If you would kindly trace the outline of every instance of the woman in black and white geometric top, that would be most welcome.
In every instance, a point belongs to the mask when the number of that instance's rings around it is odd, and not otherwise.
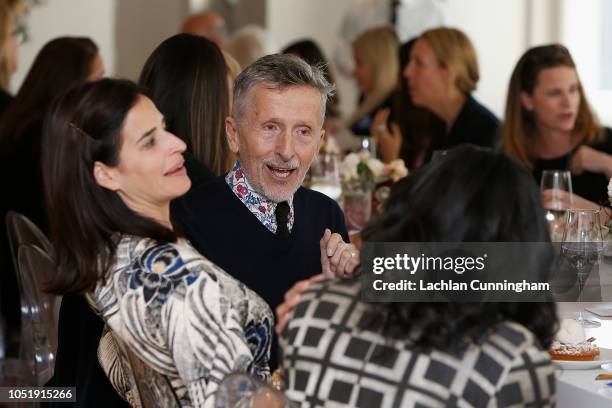
[[[299,300],[293,293],[277,311],[286,310],[288,305],[299,301],[280,341],[287,396],[305,407],[443,407],[554,406],[556,397],[554,369],[547,352],[558,322],[554,303],[399,302],[395,303],[367,303],[362,298],[363,280],[349,281],[325,281],[310,284]],[[544,242],[549,241],[537,187],[527,170],[502,154],[468,146],[454,149],[394,186],[382,216],[364,234],[364,242]],[[288,317],[279,312],[280,323]]]
[[[183,163],[184,142],[165,130],[163,117],[152,102],[132,82],[106,79],[74,88],[63,95],[53,106],[45,124],[43,164],[52,242],[56,251],[58,275],[48,288],[56,293],[80,292],[86,294],[90,302],[116,336],[149,367],[166,377],[182,407],[212,407],[219,384],[227,374],[234,372],[247,373],[264,380],[269,377],[270,329],[274,319],[268,305],[252,291],[207,260],[174,231],[169,214],[170,201],[186,192],[190,185]],[[108,347],[108,337],[104,336],[101,342],[102,364],[114,385],[128,401],[130,384],[117,384],[124,376],[114,370],[124,364],[114,364],[119,356],[107,354],[117,347]]]

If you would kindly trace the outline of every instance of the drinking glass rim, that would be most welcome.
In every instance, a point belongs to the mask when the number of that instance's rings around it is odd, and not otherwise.
[[[600,213],[601,211],[601,209],[587,209],[573,208],[569,208],[565,210],[565,211],[577,213],[577,212],[592,213]]]
[[[562,173],[567,174],[568,172],[571,176],[571,172],[570,170],[558,169],[545,169],[547,170],[542,170],[542,174],[547,173]]]

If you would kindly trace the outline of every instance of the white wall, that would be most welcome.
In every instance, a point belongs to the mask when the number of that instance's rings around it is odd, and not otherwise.
[[[183,19],[188,13],[190,3],[186,0],[118,0],[114,18],[115,32],[116,75],[127,79],[137,80],[146,60],[155,48],[165,39],[178,33]],[[89,2],[106,1],[110,0],[84,0]]]
[[[602,7],[601,0],[588,0],[589,7],[585,7],[585,2],[578,0],[563,0],[561,11],[561,40],[567,46],[575,61],[580,78],[590,103],[604,125],[612,125],[612,91],[603,89],[601,78],[602,48],[602,18],[601,11]]]
[[[504,109],[508,83],[514,66],[525,49],[527,42],[527,0],[496,1],[486,0],[448,0],[447,15],[447,25],[458,28],[465,32],[473,42],[479,58],[480,80],[475,95],[477,99],[501,118]]]
[[[44,4],[34,7],[28,19],[28,25],[31,39],[20,47],[19,66],[11,82],[12,91],[16,93],[35,57],[44,44],[57,36],[87,36],[93,39],[99,47],[108,74],[113,76],[115,64],[114,28],[116,0],[47,0]]]
[[[12,92],[17,91],[34,59],[45,43],[59,36],[89,36],[98,46],[105,65],[107,76],[116,76],[137,80],[140,71],[146,59],[157,45],[166,38],[178,32],[182,20],[188,12],[189,1],[183,0],[47,0],[44,4],[34,7],[28,17],[28,24],[31,40],[20,47],[19,67],[11,82]]]

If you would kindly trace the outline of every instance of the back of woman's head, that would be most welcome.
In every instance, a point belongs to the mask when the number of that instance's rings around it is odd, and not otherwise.
[[[91,39],[82,37],[60,37],[46,43],[36,57],[10,107],[5,114],[0,125],[0,140],[6,140],[19,137],[22,132],[32,124],[42,120],[51,103],[59,94],[76,85],[86,82],[92,73],[94,59],[98,54],[98,49],[96,45]]]
[[[132,82],[120,80],[104,79],[75,87],[61,95],[52,105],[45,120],[43,135],[42,164],[51,240],[56,251],[59,273],[47,289],[56,293],[87,290],[92,288],[113,259],[116,242],[111,237],[116,233],[124,233],[162,240],[174,240],[174,233],[130,210],[116,192],[100,187],[94,176],[94,163],[99,162],[111,167],[119,164],[122,141],[121,133],[127,114],[142,96],[140,89]]]
[[[413,175],[394,186],[390,197],[386,204],[386,210],[379,222],[372,226],[368,239],[375,241],[411,241],[415,242],[434,241],[459,242],[499,242],[522,241],[531,242],[548,241],[548,236],[538,189],[530,173],[522,165],[500,153],[471,146],[463,146],[451,150],[445,155],[433,160]]]
[[[168,130],[178,136],[188,145],[188,152],[218,175],[227,171],[229,150],[224,134],[224,121],[229,112],[228,70],[222,53],[218,46],[206,38],[189,34],[178,34],[162,42],[149,57],[141,73],[139,82],[149,93],[153,101],[164,116]]]
[[[292,54],[301,58],[310,65],[317,66],[321,68],[327,81],[331,84],[335,83],[329,64],[320,48],[314,41],[307,39],[292,43],[282,50],[282,54]],[[339,99],[338,94],[336,91],[328,100],[326,111],[326,117],[337,117],[339,114]]]
[[[450,150],[447,155],[435,159],[409,177],[394,186],[382,217],[364,233],[364,241],[379,242],[545,242],[549,241],[538,189],[527,169],[512,159],[500,153],[469,146],[464,146]],[[440,302],[432,303],[416,302],[382,304],[372,307],[377,318],[366,321],[363,328],[382,331],[392,336],[410,336],[417,346],[447,350],[464,347],[484,335],[504,321],[513,321],[523,325],[533,332],[544,347],[549,345],[556,330],[557,320],[554,303],[503,303],[494,302],[476,303]]]
[[[531,152],[528,144],[532,143],[536,127],[534,113],[525,109],[521,101],[521,93],[532,95],[538,83],[539,74],[546,69],[561,67],[567,67],[575,70],[576,66],[567,48],[559,44],[551,44],[531,48],[525,52],[519,60],[512,73],[507,94],[505,116],[502,131],[502,149],[507,154],[530,166],[532,162]],[[586,139],[587,143],[591,143],[597,140],[602,133],[599,123],[590,108],[582,86],[578,79],[580,99],[574,133]]]
[[[457,89],[466,94],[468,94],[475,90],[479,79],[479,70],[476,52],[470,39],[461,31],[457,29],[444,27],[427,30],[419,37],[424,40],[430,48],[441,66],[450,70],[456,75],[455,82]]]
[[[360,57],[364,62],[372,67],[373,74],[374,92],[388,92],[394,88],[398,77],[399,67],[398,55],[399,41],[395,32],[391,27],[379,27],[367,30],[359,35],[353,42],[353,49]]]

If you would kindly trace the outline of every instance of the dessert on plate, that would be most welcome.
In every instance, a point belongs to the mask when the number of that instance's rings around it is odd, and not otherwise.
[[[552,360],[577,361],[590,361],[599,356],[600,351],[598,346],[594,342],[596,338],[590,338],[584,341],[576,343],[566,343],[558,341],[554,341],[549,351]]]

